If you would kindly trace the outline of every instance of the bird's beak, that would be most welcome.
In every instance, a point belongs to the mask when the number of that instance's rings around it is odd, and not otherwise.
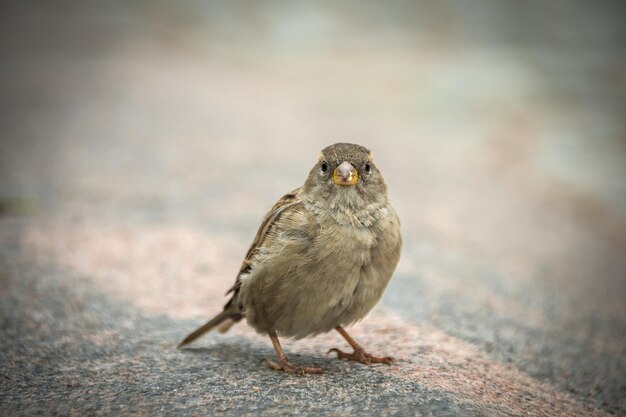
[[[354,166],[345,160],[344,162],[337,167],[333,173],[333,182],[338,185],[347,186],[352,186],[356,184],[358,179],[358,172]]]

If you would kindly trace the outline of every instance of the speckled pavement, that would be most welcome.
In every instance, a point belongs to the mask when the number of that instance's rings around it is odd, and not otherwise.
[[[2,3],[0,17],[0,401],[0,415],[155,415],[476,416],[626,416],[626,73],[624,11],[619,2],[552,2],[548,5],[492,1],[474,3],[398,3],[394,7],[361,2],[296,4],[283,3],[119,2],[50,4],[33,2]],[[330,347],[347,348],[337,334],[298,341],[283,340],[283,346],[294,363],[322,365],[322,376],[293,377],[265,368],[263,361],[275,357],[270,341],[241,323],[226,334],[209,334],[183,351],[175,347],[187,333],[219,310],[263,214],[281,194],[301,184],[322,147],[343,139],[370,146],[389,186],[392,200],[402,220],[405,244],[400,265],[380,304],[350,333],[373,353],[396,356],[396,365],[369,367],[325,356]]]

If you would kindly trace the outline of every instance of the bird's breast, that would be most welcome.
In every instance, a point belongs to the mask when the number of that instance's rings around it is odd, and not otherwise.
[[[372,247],[376,245],[376,238],[374,232],[368,228],[361,227],[357,227],[350,225],[334,225],[321,231],[317,247],[320,251],[317,255],[318,261],[330,260],[335,263],[342,272],[347,272],[367,264],[370,262],[370,255]]]

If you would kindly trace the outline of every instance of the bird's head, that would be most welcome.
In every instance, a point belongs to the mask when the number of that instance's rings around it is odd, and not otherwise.
[[[320,202],[327,200],[331,205],[335,204],[345,207],[356,209],[370,203],[378,202],[386,199],[386,186],[383,179],[372,158],[370,150],[360,145],[347,143],[337,143],[327,147],[322,150],[317,163],[310,172],[305,185],[305,191],[316,200]]]

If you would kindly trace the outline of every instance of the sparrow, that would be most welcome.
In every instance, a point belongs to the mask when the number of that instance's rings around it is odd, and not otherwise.
[[[232,295],[220,313],[185,338],[178,347],[185,346],[216,327],[222,333],[243,319],[260,334],[268,335],[277,354],[278,362],[267,361],[270,368],[293,374],[319,374],[323,370],[315,366],[297,366],[288,360],[279,341],[279,336],[298,339],[336,330],[354,350],[350,353],[333,348],[339,359],[356,361],[365,364],[394,362],[392,357],[378,357],[370,354],[348,334],[344,327],[361,320],[380,299],[399,261],[402,243],[399,218],[389,202],[385,182],[368,149],[357,144],[337,143],[323,149],[303,186],[283,196],[266,215],[243,261],[234,285],[227,293]]]

